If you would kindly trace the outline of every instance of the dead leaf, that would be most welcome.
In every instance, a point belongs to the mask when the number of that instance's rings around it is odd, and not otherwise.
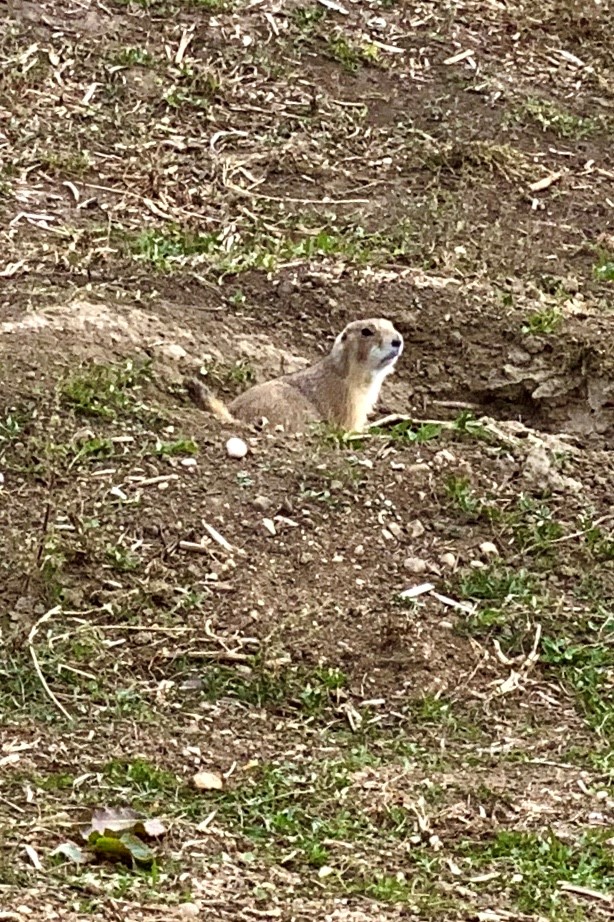
[[[82,835],[88,842],[93,831],[103,835],[126,832],[152,837],[160,837],[166,833],[166,828],[162,822],[156,818],[149,819],[139,812],[127,807],[121,808],[101,808],[94,810],[90,825],[83,830]]]
[[[71,841],[67,841],[57,846],[50,854],[53,857],[59,855],[66,858],[71,862],[75,864],[82,864],[87,862],[87,856],[81,847],[77,844]]]
[[[223,780],[220,775],[212,772],[202,771],[194,775],[192,780],[195,787],[199,790],[221,790],[223,787]]]

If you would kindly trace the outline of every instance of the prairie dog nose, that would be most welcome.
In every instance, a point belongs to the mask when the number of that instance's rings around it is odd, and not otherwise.
[[[398,349],[402,346],[402,340],[400,337],[396,337],[391,341],[391,346]]]

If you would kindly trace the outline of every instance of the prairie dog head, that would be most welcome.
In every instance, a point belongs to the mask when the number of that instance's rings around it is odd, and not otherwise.
[[[403,338],[390,321],[379,318],[354,321],[347,325],[343,331],[338,335],[330,354],[344,374],[356,373],[371,378],[382,378],[391,373],[403,350]]]

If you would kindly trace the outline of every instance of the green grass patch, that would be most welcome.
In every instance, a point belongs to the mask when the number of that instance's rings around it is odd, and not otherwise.
[[[419,231],[406,222],[399,222],[388,231],[369,232],[359,224],[351,224],[341,227],[333,224],[314,229],[306,226],[310,219],[292,218],[292,227],[279,226],[275,231],[268,231],[254,222],[253,226],[228,235],[223,232],[199,233],[177,226],[159,230],[146,230],[133,239],[123,238],[134,258],[150,263],[159,271],[167,272],[186,264],[207,268],[219,275],[236,274],[253,269],[274,270],[282,263],[298,260],[316,261],[326,258],[336,258],[358,265],[374,264],[383,265],[391,261],[402,261],[419,251]]]
[[[614,885],[614,853],[607,840],[612,834],[612,830],[587,831],[572,838],[561,839],[552,832],[537,833],[502,830],[488,843],[464,842],[459,846],[458,855],[465,856],[472,872],[496,870],[501,876],[489,885],[488,889],[499,894],[503,888],[509,892],[515,906],[522,912],[545,914],[550,918],[570,920],[584,917],[575,915],[568,896],[561,891],[561,881],[608,893]]]
[[[500,562],[496,562],[486,567],[478,569],[468,569],[459,574],[459,588],[462,598],[474,600],[484,600],[501,603],[514,599],[530,599],[533,593],[531,576],[526,570],[509,567]]]
[[[614,614],[604,613],[605,620],[600,624],[603,632],[601,638],[597,632],[599,626],[595,617],[587,626],[592,635],[582,637],[567,634],[562,636],[544,636],[541,646],[542,652],[542,662],[551,667],[563,681],[574,691],[582,711],[588,723],[607,740],[614,741]]]
[[[76,414],[88,417],[98,417],[110,420],[127,415],[137,414],[145,408],[139,399],[143,382],[150,377],[149,363],[136,364],[130,361],[122,365],[108,365],[93,363],[84,366],[61,383],[59,392],[61,405],[73,410]]]
[[[202,693],[207,700],[216,701],[226,697],[233,698],[245,704],[276,709],[298,710],[309,716],[318,716],[331,707],[338,692],[346,686],[347,678],[340,670],[329,667],[319,667],[313,670],[290,668],[275,670],[268,668],[258,657],[254,657],[250,666],[243,666],[241,670],[223,666],[207,666],[202,673]]]
[[[525,123],[532,122],[540,126],[543,131],[549,131],[561,138],[572,140],[580,140],[585,139],[593,135],[599,130],[600,124],[596,118],[578,116],[561,108],[554,102],[536,97],[529,97],[513,114],[514,119]]]
[[[551,307],[531,314],[521,328],[522,333],[526,335],[550,335],[558,330],[562,322],[562,315],[559,309],[555,307]]]
[[[603,255],[600,259],[594,270],[596,278],[601,281],[614,282],[614,258],[610,255]]]

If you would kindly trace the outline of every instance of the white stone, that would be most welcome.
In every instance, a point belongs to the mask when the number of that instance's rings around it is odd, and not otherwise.
[[[248,452],[248,446],[243,440],[237,437],[230,437],[226,443],[226,450],[229,457],[239,459],[244,458]]]

